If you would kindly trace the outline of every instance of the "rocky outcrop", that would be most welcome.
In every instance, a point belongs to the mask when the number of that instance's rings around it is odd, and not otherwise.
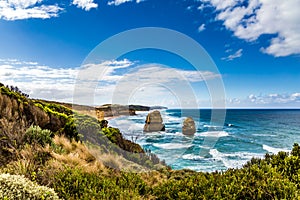
[[[193,119],[191,117],[187,117],[184,121],[183,123],[182,132],[185,135],[194,135],[194,134],[196,131],[195,123]]]
[[[13,93],[9,94],[5,93],[6,88],[1,88],[0,97],[0,129],[5,128],[2,126],[11,126],[14,124],[18,124],[20,130],[26,129],[31,125],[37,125],[44,129],[48,129],[54,132],[56,132],[62,128],[63,128],[66,122],[66,119],[55,114],[50,112],[47,113],[42,107],[42,105],[39,106],[34,102],[26,98],[24,98]]]
[[[144,132],[152,132],[161,131],[165,131],[165,124],[164,126],[163,121],[161,115],[159,111],[154,111],[152,112],[151,112],[147,115],[144,128]]]
[[[120,105],[114,104],[106,104],[95,108],[97,113],[102,112],[105,118],[106,117],[110,117],[123,115],[128,116],[136,115],[135,111],[136,111],[135,109],[129,106]]]

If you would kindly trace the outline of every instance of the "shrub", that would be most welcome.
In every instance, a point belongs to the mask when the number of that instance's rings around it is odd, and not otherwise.
[[[123,173],[119,174],[114,171],[110,171],[110,175],[106,176],[100,173],[85,173],[82,169],[76,168],[67,168],[59,172],[55,176],[56,181],[53,184],[53,188],[59,193],[62,198],[67,199],[141,199],[142,195],[146,194],[148,190],[147,186],[138,174],[130,173]]]
[[[27,129],[25,135],[25,142],[29,144],[37,143],[44,147],[48,144],[50,145],[53,143],[52,138],[54,135],[51,131],[46,129],[42,130],[39,126],[29,126],[31,127]]]
[[[2,120],[4,119],[0,120],[0,166],[3,166],[13,160],[16,160],[16,155],[18,151],[19,148],[23,145],[25,132],[19,125],[18,122],[10,122],[7,120]]]
[[[0,199],[19,200],[27,199],[36,200],[44,199],[55,200],[60,198],[58,196],[53,189],[43,186],[41,186],[29,180],[23,176],[17,175],[4,174],[0,174]]]

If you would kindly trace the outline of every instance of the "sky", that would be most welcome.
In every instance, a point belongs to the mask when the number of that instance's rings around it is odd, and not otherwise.
[[[0,0],[0,82],[6,85],[15,85],[32,97],[58,101],[95,105],[114,103],[153,105],[161,105],[171,107],[212,107],[219,105],[229,108],[300,108],[300,11],[300,0],[222,0],[69,0],[54,1],[49,0]],[[116,43],[108,43],[104,52],[100,51],[104,42],[130,30],[130,39],[124,39]],[[132,49],[114,58],[108,55],[131,46],[148,42],[156,48],[150,48],[146,45],[139,49]],[[152,27],[156,30],[163,30],[163,33],[156,38],[144,27]],[[204,49],[198,51],[189,41],[196,43]],[[159,48],[160,44],[166,44],[169,51]],[[196,67],[191,60],[200,63]],[[133,30],[142,30],[137,35]],[[185,45],[188,49],[183,51]]]

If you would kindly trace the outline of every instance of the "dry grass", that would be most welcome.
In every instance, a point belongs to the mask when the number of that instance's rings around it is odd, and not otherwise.
[[[122,162],[120,160],[119,156],[111,154],[102,154],[102,156],[100,158],[101,162],[106,166],[114,169],[121,170],[122,168]]]
[[[47,162],[44,169],[44,173],[47,179],[43,180],[42,184],[48,185],[48,184],[52,185],[55,180],[52,175],[56,173],[65,170],[66,166],[73,168],[79,168],[83,170],[83,172],[91,173],[95,173],[95,174],[100,172],[104,174],[109,174],[107,168],[92,155],[88,149],[84,144],[72,141],[63,136],[55,136],[54,141],[55,144],[60,147],[63,151],[59,153],[52,151],[51,154],[53,158]]]
[[[51,158],[50,151],[51,153],[51,147],[50,149],[49,145],[45,147],[44,148],[39,145],[35,144],[31,145],[26,144],[21,150],[17,151],[16,156],[16,160],[12,161],[5,166],[5,168],[2,168],[3,172],[8,173],[14,174],[23,175],[29,178],[31,178],[32,174],[38,171],[42,168],[44,163],[49,159]]]
[[[83,170],[88,172],[105,171],[105,167],[102,162],[101,162],[95,158],[95,157],[90,151],[83,143],[74,141],[70,141],[70,140],[63,136],[55,136],[54,141],[54,143],[62,148],[65,152],[66,153],[61,153],[61,154],[53,152],[51,154],[55,159],[51,161],[50,165],[51,165],[55,168],[61,168],[61,164],[66,164],[71,166],[74,167],[82,167]]]
[[[69,156],[71,157],[78,158],[87,162],[88,163],[95,161],[96,159],[90,152],[88,148],[83,144],[81,142],[77,142],[73,140],[70,143],[70,140],[63,136],[55,136],[54,141],[54,143],[64,149]],[[56,155],[55,153],[52,155]]]
[[[164,177],[157,172],[150,172],[144,167],[133,162],[127,160],[122,156],[110,153],[103,153],[104,151],[99,147],[92,147],[88,148],[85,144],[70,140],[63,136],[56,136],[53,140],[60,150],[57,151],[48,145],[44,148],[38,145],[25,145],[18,153],[17,161],[13,161],[9,163],[3,172],[7,173],[23,175],[31,179],[32,173],[38,173],[41,169],[44,174],[40,177],[39,182],[44,185],[52,184],[54,180],[53,175],[60,171],[64,170],[68,166],[72,168],[81,168],[84,172],[97,174],[100,173],[105,176],[111,176],[111,171],[109,168],[115,169],[116,171],[122,171],[138,173],[142,173],[142,178],[150,185],[155,185],[163,181]],[[37,159],[38,152],[49,154],[44,164],[39,163],[39,158]]]

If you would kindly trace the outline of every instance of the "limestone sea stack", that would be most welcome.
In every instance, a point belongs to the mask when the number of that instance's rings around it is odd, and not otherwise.
[[[165,124],[164,126],[163,121],[160,112],[156,110],[156,111],[151,112],[147,115],[144,127],[144,132],[150,132],[165,131]]]
[[[196,131],[195,123],[193,119],[191,117],[187,117],[184,121],[183,123],[182,132],[185,135],[194,135],[194,134]]]

